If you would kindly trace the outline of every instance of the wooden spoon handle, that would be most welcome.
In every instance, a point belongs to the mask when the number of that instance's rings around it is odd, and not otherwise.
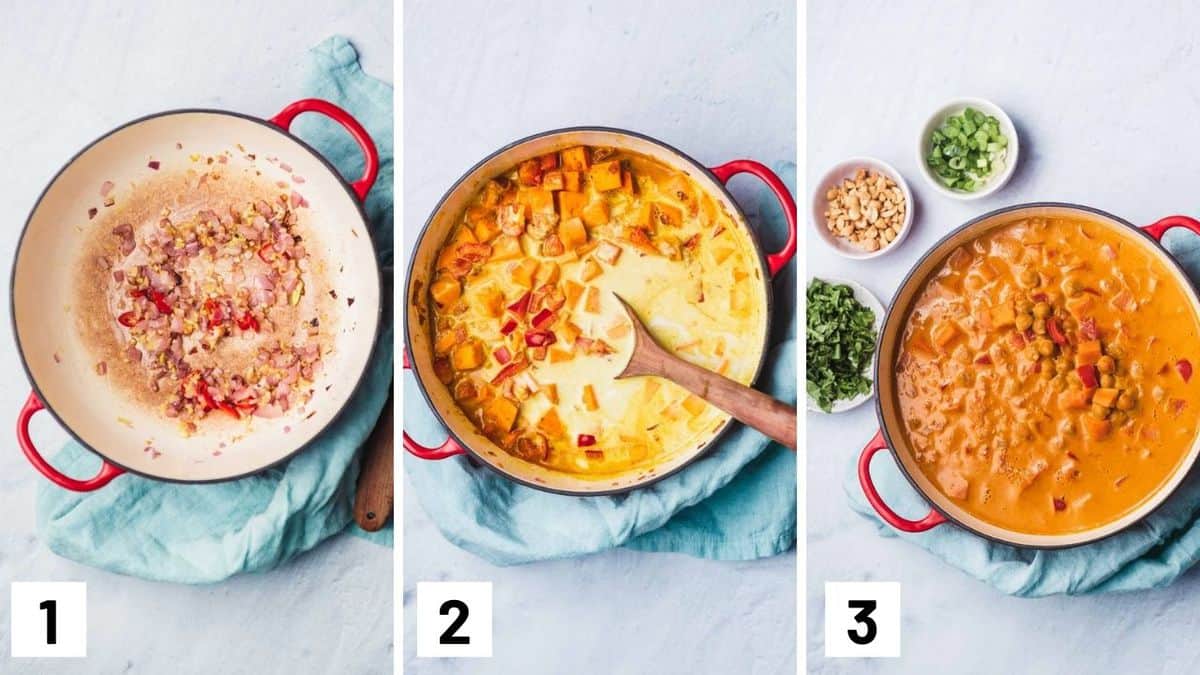
[[[796,408],[759,391],[672,355],[668,355],[657,364],[662,376],[673,381],[747,425],[758,430],[774,440],[793,450],[797,449],[797,413]]]
[[[358,480],[354,508],[355,520],[363,530],[374,532],[382,528],[392,513],[394,498],[393,468],[394,464],[394,415],[392,398],[389,396],[378,422],[365,444],[363,462]]]

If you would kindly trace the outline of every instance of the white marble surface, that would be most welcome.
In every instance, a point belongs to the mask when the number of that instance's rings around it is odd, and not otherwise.
[[[392,673],[392,550],[348,536],[338,537],[276,571],[203,587],[185,587],[144,581],[90,569],[52,555],[36,538],[33,509],[35,488],[44,480],[26,463],[8,430],[28,391],[6,318],[0,325],[0,405],[5,431],[0,461],[0,667],[3,673],[269,673],[273,672]],[[9,266],[23,221],[44,184],[67,158],[88,142],[119,123],[145,113],[182,106],[221,107],[267,116],[297,97],[306,50],[334,32],[348,35],[360,50],[366,70],[390,82],[393,62],[392,9],[388,1],[346,3],[341,9],[315,0],[255,2],[129,3],[120,1],[81,3],[58,0],[54,2],[4,3],[0,10],[0,72],[4,73],[4,103],[0,107],[0,154],[7,160],[0,189],[0,260]],[[83,580],[89,587],[89,657],[85,660],[14,660],[9,657],[8,583],[14,580]],[[43,415],[34,422],[34,435],[42,447],[59,447],[66,435]],[[0,276],[0,296],[8,297],[8,271]]]
[[[849,277],[861,281],[886,303],[911,263],[940,236],[972,216],[1008,204],[1039,200],[1085,202],[1142,224],[1175,212],[1198,214],[1197,190],[1200,96],[1194,33],[1200,9],[1187,3],[1039,2],[865,2],[811,4],[808,15],[808,169],[810,178],[844,157],[873,154],[897,167],[911,183],[917,201],[916,228],[901,248],[880,259],[855,263],[835,256],[813,237],[808,252],[809,274]],[[902,541],[877,537],[871,525],[850,511],[841,487],[846,468],[877,428],[873,409],[868,407],[836,417],[808,416],[808,660],[815,672],[1140,672],[1194,672],[1200,653],[1196,640],[1166,637],[1194,635],[1200,628],[1200,575],[1193,571],[1168,589],[1115,596],[1027,600],[1008,598]],[[926,116],[945,100],[962,95],[983,96],[1001,105],[1014,120],[1021,136],[1021,162],[1011,183],[997,194],[969,205],[936,195],[919,174],[914,144]],[[828,580],[900,580],[903,585],[903,658],[897,662],[823,659],[822,584]]]
[[[530,133],[575,124],[602,124],[637,130],[664,139],[710,165],[744,155],[770,163],[795,157],[795,15],[788,0],[748,4],[669,2],[526,3],[524,11],[496,11],[494,2],[405,2],[405,230],[408,248],[440,195],[471,165],[502,145]],[[757,562],[729,563],[619,550],[581,559],[498,569],[446,542],[422,511],[411,488],[405,494],[405,611],[412,612],[416,582],[427,580],[489,580],[494,582],[495,659],[478,661],[415,659],[414,624],[406,620],[404,665],[407,673],[720,673],[775,674],[795,671],[795,557],[791,554]],[[756,201],[759,185],[738,179],[734,192]]]

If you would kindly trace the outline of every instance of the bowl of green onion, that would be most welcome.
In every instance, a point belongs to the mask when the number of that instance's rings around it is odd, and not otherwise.
[[[1005,112],[993,103],[979,98],[960,98],[945,104],[932,115],[924,126],[918,146],[918,160],[926,180],[939,192],[954,199],[969,200],[981,198],[998,190],[1011,178],[1017,162],[1019,146],[1015,127]]]

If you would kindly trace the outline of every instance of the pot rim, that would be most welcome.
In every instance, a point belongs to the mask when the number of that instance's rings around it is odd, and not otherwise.
[[[240,112],[213,108],[191,107],[171,109],[141,116],[121,124],[98,136],[66,160],[47,182],[32,206],[22,227],[10,268],[9,283],[9,320],[21,365],[33,392],[42,403],[45,410],[68,435],[82,447],[101,458],[105,462],[131,474],[162,482],[182,484],[207,484],[233,481],[252,476],[285,463],[312,445],[341,419],[352,400],[356,397],[363,385],[370,366],[369,358],[356,378],[354,385],[336,413],[308,440],[274,461],[236,475],[205,479],[192,479],[165,477],[130,468],[112,459],[103,452],[82,439],[76,431],[64,421],[45,398],[28,364],[17,327],[15,312],[15,281],[17,265],[32,219],[48,193],[63,173],[81,157],[102,141],[123,130],[149,120],[177,115],[196,113],[222,115],[256,123],[284,136],[317,159],[337,180],[355,206],[375,255],[371,256],[379,300],[375,312],[375,328],[371,343],[372,353],[379,340],[383,326],[383,279],[382,266],[378,259],[378,247],[365,212],[365,199],[360,199],[334,165],[312,146],[292,133],[264,119]]]
[[[412,251],[416,250],[427,236],[435,218],[440,214],[447,200],[464,182],[495,157],[533,141],[550,136],[582,132],[606,132],[635,138],[661,147],[679,156],[695,169],[712,180],[735,210],[735,214],[748,233],[757,257],[765,293],[765,307],[766,327],[759,359],[750,386],[757,385],[766,361],[770,345],[773,298],[773,280],[757,231],[751,226],[741,206],[729,191],[726,183],[717,178],[709,168],[672,145],[645,134],[625,129],[599,125],[581,125],[553,129],[532,134],[511,142],[490,153],[473,165],[449,187],[435,205],[414,242]],[[468,453],[471,457],[507,479],[519,484],[546,492],[570,496],[608,496],[626,493],[647,487],[678,473],[708,453],[714,444],[725,436],[738,421],[730,417],[711,438],[692,452],[692,456],[670,471],[627,486],[594,491],[586,491],[555,488],[526,479],[504,470],[485,460],[475,448],[452,430],[434,404],[425,384],[425,374],[419,369],[416,359],[409,359],[418,387],[424,400],[450,438]],[[406,307],[416,267],[416,255],[409,255],[404,302]],[[407,352],[411,354],[413,350],[413,339],[409,323],[405,321],[404,339]]]
[[[1063,550],[1095,543],[1112,537],[1142,523],[1150,515],[1161,507],[1181,486],[1186,475],[1193,470],[1199,458],[1195,457],[1185,466],[1179,466],[1171,476],[1181,478],[1169,489],[1160,488],[1147,499],[1156,501],[1141,516],[1121,527],[1102,535],[1088,535],[1100,527],[1079,532],[1047,536],[1077,536],[1080,540],[1062,544],[1036,545],[1018,542],[984,533],[954,517],[920,487],[898,455],[890,430],[885,421],[882,397],[876,396],[875,405],[877,420],[888,449],[894,456],[894,463],[907,481],[928,505],[949,522],[970,533],[990,541],[1026,550]],[[1193,297],[1200,300],[1200,292],[1177,259],[1157,240],[1138,226],[1125,219],[1091,206],[1071,202],[1039,201],[1011,205],[992,210],[969,220],[947,233],[925,251],[910,268],[896,290],[896,295],[915,281],[915,272],[947,241],[983,221],[1007,213],[1036,208],[1062,208],[1102,217],[1119,224],[1153,244],[1162,259],[1176,270],[1185,281]],[[878,354],[889,324],[897,314],[892,303],[887,309],[883,327],[879,334],[876,349]],[[885,365],[882,360],[876,360],[874,376],[877,382]],[[1027,535],[1005,527],[995,526],[1000,530],[1016,534]]]

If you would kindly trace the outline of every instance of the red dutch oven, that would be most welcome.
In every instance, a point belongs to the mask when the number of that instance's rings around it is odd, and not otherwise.
[[[699,457],[731,426],[728,421],[707,440],[693,449],[668,458],[650,469],[638,468],[599,481],[557,471],[512,456],[477,431],[433,372],[431,327],[428,320],[427,288],[434,277],[436,255],[467,205],[484,183],[528,159],[576,145],[611,147],[644,155],[688,175],[723,207],[748,234],[757,251],[768,317],[771,312],[771,280],[794,256],[796,249],[796,206],[791,194],[778,176],[763,164],[750,160],[736,160],[709,169],[667,143],[630,131],[601,127],[577,127],[544,132],[518,141],[491,154],[464,174],[440,200],[415,243],[406,284],[405,367],[413,369],[423,396],[448,432],[448,439],[437,447],[425,447],[404,433],[404,448],[414,456],[427,461],[467,454],[513,481],[542,490],[571,495],[613,494],[640,488],[679,471]],[[777,252],[765,254],[753,229],[749,227],[744,214],[725,186],[729,179],[744,172],[762,180],[778,199],[789,226],[786,244]],[[768,349],[765,336],[756,371],[756,379]]]
[[[906,321],[912,305],[929,279],[953,250],[1017,219],[1035,217],[1069,217],[1087,220],[1124,234],[1126,239],[1139,245],[1164,264],[1191,299],[1193,312],[1200,317],[1200,296],[1183,269],[1161,244],[1162,236],[1170,229],[1181,227],[1200,235],[1200,221],[1186,216],[1169,216],[1143,228],[1094,207],[1066,203],[1043,202],[1011,206],[987,213],[962,225],[933,246],[916,264],[903,281],[887,313],[878,340],[874,375],[877,389],[876,408],[880,429],[863,450],[858,461],[858,477],[867,500],[882,519],[897,530],[909,533],[920,533],[950,522],[987,539],[1019,547],[1039,549],[1059,549],[1092,543],[1113,535],[1139,522],[1157,508],[1171,495],[1194,465],[1200,450],[1200,437],[1196,440],[1171,477],[1136,508],[1116,520],[1083,531],[1064,534],[1032,534],[1001,527],[974,516],[943,494],[922,472],[906,443],[895,384],[894,369],[900,350]],[[871,460],[879,451],[891,449],[902,474],[930,505],[929,513],[915,520],[903,517],[890,508],[876,489],[870,474]]]
[[[237,479],[281,463],[305,447],[338,417],[363,378],[382,321],[381,276],[362,203],[374,183],[379,169],[378,151],[368,133],[349,113],[324,100],[304,99],[266,120],[233,112],[204,109],[175,110],[146,116],[114,129],[82,149],[51,180],[32,209],[21,235],[12,271],[11,308],[18,351],[33,389],[17,419],[17,442],[35,468],[59,486],[78,492],[99,489],[126,471],[165,481],[197,483]],[[97,191],[107,180],[116,186],[111,194],[120,202],[145,179],[194,166],[191,155],[214,156],[227,152],[225,171],[252,170],[301,194],[307,204],[300,222],[314,236],[305,238],[305,246],[330,262],[330,285],[343,297],[355,299],[353,304],[337,303],[333,354],[328,354],[315,384],[310,417],[251,418],[249,430],[241,425],[219,425],[184,438],[175,422],[137,403],[95,372],[95,362],[74,328],[74,317],[61,309],[72,304],[74,268],[95,263],[84,260],[82,228],[88,227],[88,207],[103,207]],[[361,178],[347,183],[317,151],[288,131],[294,119],[307,111],[327,116],[346,129],[364,154],[365,167]],[[104,460],[97,474],[84,480],[67,476],[50,465],[29,435],[30,418],[44,409],[77,440]]]

